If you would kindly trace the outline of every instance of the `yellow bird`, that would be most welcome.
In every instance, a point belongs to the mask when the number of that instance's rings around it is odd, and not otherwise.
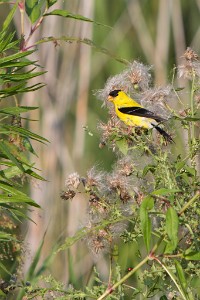
[[[155,128],[164,138],[166,140],[170,142],[174,142],[170,135],[157,125],[160,123],[167,120],[163,118],[154,114],[154,113],[144,108],[138,103],[131,98],[124,92],[121,90],[114,90],[109,93],[108,100],[114,103],[115,109],[116,114],[120,120],[122,120],[125,124],[129,126],[147,128],[145,129]]]

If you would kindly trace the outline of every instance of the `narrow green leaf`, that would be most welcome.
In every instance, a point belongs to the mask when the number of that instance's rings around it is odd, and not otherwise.
[[[166,232],[168,236],[170,241],[168,243],[165,250],[165,253],[171,253],[176,249],[178,242],[178,233],[179,221],[177,213],[173,207],[171,207],[167,210],[166,217]]]
[[[22,171],[24,172],[24,169],[22,165],[21,164],[10,151],[9,147],[2,141],[0,141],[0,151],[9,159]]]
[[[153,173],[155,172],[156,168],[156,166],[154,165],[148,165],[144,167],[142,176],[144,176],[142,177],[146,176],[149,171]]]
[[[25,6],[26,12],[28,16],[31,21],[32,24],[36,22],[42,15],[42,13],[41,9],[43,5],[45,2],[45,0],[26,0],[25,2]]]
[[[12,234],[0,231],[0,240],[3,241],[17,241],[17,239],[15,239],[12,235]]]
[[[13,48],[18,42],[19,41],[16,41],[12,42],[12,40],[14,36],[15,32],[8,34],[6,33],[8,32],[0,32],[0,53],[2,53],[9,49]]]
[[[37,77],[44,74],[46,72],[27,72],[25,73],[21,73],[21,74],[16,73],[12,74],[2,74],[1,77],[2,79],[5,83],[9,81],[17,82],[19,81],[33,79],[31,78]]]
[[[24,106],[20,106],[18,107],[8,107],[1,109],[0,110],[0,114],[18,115],[22,113],[27,112],[29,111],[38,109],[38,107],[32,107]]]
[[[48,8],[54,5],[57,1],[58,0],[46,0],[47,4],[47,6]]]
[[[15,71],[15,73],[19,71],[22,68],[28,66],[37,64],[36,63],[36,61],[31,61],[27,59],[28,60],[18,61],[13,60],[11,61],[1,62],[1,68],[16,68]]]
[[[186,251],[183,255],[186,260],[194,260],[195,261],[200,260],[200,251],[194,251],[188,252]]]
[[[22,218],[26,220],[28,220],[34,223],[35,225],[36,223],[26,214],[28,213],[23,213],[22,211],[18,210],[17,210],[13,208],[11,211],[12,217],[16,220],[21,223],[23,223]]]
[[[153,195],[159,195],[161,196],[170,194],[174,194],[180,192],[180,190],[176,189],[171,189],[161,188],[157,190],[156,190],[151,193]]]
[[[10,95],[12,95],[17,93],[21,91],[24,87],[26,83],[27,82],[23,82],[19,84],[14,86],[8,87],[10,88],[2,89],[0,91],[0,98],[7,97]]]
[[[151,196],[147,196],[142,202],[141,206],[140,207],[140,212],[141,228],[143,235],[144,240],[147,251],[148,253],[150,250],[151,232],[152,226],[151,221],[148,214],[149,210],[151,210],[154,206],[154,201],[152,197]]]
[[[176,170],[178,171],[182,170],[185,165],[185,162],[183,161],[178,161],[176,164]]]
[[[53,249],[52,247],[50,253],[42,262],[42,264],[39,268],[35,274],[36,278],[37,278],[43,274],[48,268],[51,263],[52,260],[55,255],[55,253],[58,248],[58,243],[56,242],[54,246],[53,245]]]
[[[0,206],[2,206],[1,204],[8,203],[18,203],[22,204],[25,203],[30,205],[31,206],[37,207],[39,208],[40,206],[36,204],[33,200],[25,195],[21,196],[23,195],[15,195],[7,194],[9,195],[1,194],[0,196]]]
[[[175,264],[177,275],[178,278],[184,292],[187,293],[187,283],[182,267],[180,263],[176,260],[175,259]]]
[[[12,275],[7,269],[4,264],[3,265],[0,261],[0,269],[1,269],[6,273],[10,275]]]
[[[48,140],[32,132],[27,129],[20,127],[8,125],[4,125],[0,127],[0,133],[5,134],[17,133],[18,134],[23,137],[28,138],[42,142],[48,142]]]
[[[45,232],[42,240],[37,250],[30,267],[29,268],[27,275],[26,274],[26,279],[27,281],[31,280],[35,278],[34,274],[40,258],[41,258],[41,254],[44,243],[44,239],[45,239],[46,232]]]
[[[0,58],[0,67],[2,67],[1,64],[6,64],[4,63],[9,62],[17,60],[23,57],[26,57],[36,51],[34,50],[30,51],[19,52],[8,56],[7,56]]]
[[[23,141],[23,145],[27,151],[28,151],[38,157],[38,156],[33,147],[29,139],[28,138],[24,138]]]
[[[2,161],[1,160],[0,165],[4,166],[3,170],[0,170],[0,176],[4,179],[8,180],[14,178],[12,177],[18,176],[24,173],[24,171],[22,171],[17,167],[16,166],[13,162],[9,161]],[[23,165],[24,169],[25,169],[25,167],[27,166]],[[11,184],[12,186],[12,181]]]
[[[30,19],[32,24],[36,22],[40,17],[41,15],[41,11],[40,7],[36,6],[31,10],[31,14],[30,12],[29,17]]]
[[[184,87],[178,87],[174,90],[177,91],[181,91],[186,88]]]
[[[168,300],[168,298],[164,295],[162,296],[161,296],[159,300]]]
[[[32,170],[31,169],[27,169],[26,171],[25,169],[25,173],[29,175],[30,175],[30,176],[42,181],[46,181],[47,180]]]
[[[39,180],[46,181],[46,179],[41,176],[34,171],[32,170],[33,166],[31,165],[25,164],[23,163],[22,165],[24,169],[24,171],[23,172],[11,162],[5,161],[1,162],[0,161],[0,165],[7,166],[7,168],[5,168],[2,170],[0,170],[0,177],[5,180],[5,179],[7,180],[11,179],[16,176],[18,176],[24,173],[24,172],[29,175]],[[39,171],[41,171],[35,168],[33,168]],[[13,183],[11,182],[9,181],[9,183]]]
[[[0,203],[26,203],[32,206],[36,207],[40,207],[35,201],[22,192],[16,189],[16,188],[4,183],[0,183],[0,190],[1,188],[4,192],[4,194],[0,194]]]
[[[62,10],[56,9],[48,13],[44,14],[44,16],[55,15],[67,18],[70,18],[82,21],[90,22],[96,24],[96,25],[100,25],[105,27],[109,27],[109,28],[111,27],[104,24],[100,23],[88,18],[78,14],[74,14],[69,11],[65,10]]]
[[[3,24],[3,31],[6,31],[10,24],[12,20],[18,6],[19,0],[17,0],[15,4],[13,6],[6,19]]]
[[[186,121],[197,122],[195,121],[200,121],[200,117],[186,117],[183,119],[182,120]]]
[[[195,176],[197,171],[196,170],[195,168],[191,167],[190,167],[186,165],[185,168],[185,169],[190,175]]]

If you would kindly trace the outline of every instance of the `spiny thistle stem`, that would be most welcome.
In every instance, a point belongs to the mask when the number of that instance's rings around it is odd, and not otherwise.
[[[192,78],[192,82],[191,91],[190,100],[191,114],[192,119],[194,116],[194,100],[195,84],[195,74],[193,70]],[[191,144],[193,145],[194,143],[195,135],[194,122],[192,122],[191,127]]]
[[[156,257],[154,257],[154,260],[158,262],[166,272],[174,283],[180,293],[184,300],[188,300],[187,297],[186,298],[181,288],[177,282],[175,277],[174,274],[172,274],[168,268]]]
[[[181,215],[189,206],[193,204],[193,202],[195,202],[199,197],[200,199],[200,191],[197,191],[195,195],[187,202],[179,212],[179,215]]]
[[[149,260],[155,259],[154,258],[154,254],[158,248],[160,244],[164,238],[163,234],[159,239],[157,243],[154,246],[150,252],[150,254],[145,257],[140,263],[127,274],[117,282],[111,287],[110,287],[96,300],[100,300],[104,299],[114,291],[118,287],[122,284],[130,277],[139,269]]]
[[[99,300],[100,300],[104,299],[114,291],[118,286],[122,284],[130,277],[141,267],[149,260],[149,256],[146,256],[140,263],[127,274],[120,280],[111,287],[106,290],[98,299]]]

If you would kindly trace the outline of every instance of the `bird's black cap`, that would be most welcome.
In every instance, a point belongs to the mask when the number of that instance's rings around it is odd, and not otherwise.
[[[117,97],[119,92],[121,91],[119,88],[118,90],[114,90],[109,93],[109,96],[113,97]]]

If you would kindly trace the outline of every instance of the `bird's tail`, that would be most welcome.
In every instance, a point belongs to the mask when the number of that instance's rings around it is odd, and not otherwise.
[[[153,125],[159,133],[163,136],[165,140],[171,143],[175,143],[174,142],[171,136],[165,131],[157,125]]]

